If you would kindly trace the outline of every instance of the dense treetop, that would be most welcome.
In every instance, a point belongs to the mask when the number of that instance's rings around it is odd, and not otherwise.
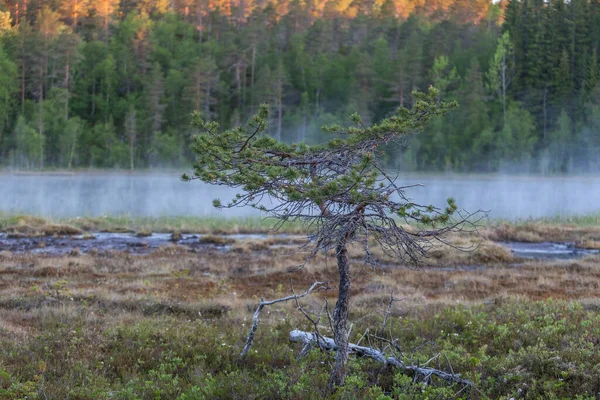
[[[487,171],[521,169],[543,172],[594,171],[600,167],[597,156],[600,145],[600,98],[598,52],[600,45],[600,4],[597,0],[492,2],[481,0],[309,0],[231,0],[3,0],[0,4],[0,166],[77,168],[98,167],[138,168],[180,165],[192,158],[188,144],[195,131],[189,124],[191,112],[197,109],[205,119],[217,121],[225,128],[239,125],[257,112],[262,102],[270,105],[268,134],[289,143],[329,141],[331,134],[320,131],[320,125],[346,124],[354,111],[368,124],[392,115],[399,106],[412,107],[411,91],[436,86],[444,100],[457,100],[461,106],[443,119],[434,119],[424,132],[407,140],[406,148],[387,152],[386,165],[407,170]]]

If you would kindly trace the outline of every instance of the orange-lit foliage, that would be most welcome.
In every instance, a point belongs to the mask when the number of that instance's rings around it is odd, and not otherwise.
[[[294,14],[295,19],[301,15],[311,21],[322,17],[351,19],[361,15],[381,15],[387,17],[391,16],[405,20],[410,14],[417,13],[435,20],[451,18],[461,23],[477,23],[486,17],[491,2],[484,0],[132,0],[121,4],[120,0],[60,0],[56,7],[63,21],[73,27],[87,18],[94,19],[106,31],[114,18],[123,17],[128,11],[135,10],[151,15],[170,13],[176,13],[184,16],[186,20],[192,21],[216,11],[229,18],[231,22],[242,23],[246,22],[253,12],[269,8],[274,11],[274,18],[278,20],[289,14]],[[5,7],[10,11],[15,23],[25,16],[29,8],[34,7],[38,10],[44,2],[31,0],[3,0]]]

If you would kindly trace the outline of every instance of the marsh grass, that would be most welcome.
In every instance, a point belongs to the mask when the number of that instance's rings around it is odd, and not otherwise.
[[[5,214],[0,212],[0,231],[6,231],[11,228],[29,226],[32,232],[45,234],[43,228],[49,226],[70,226],[73,230],[91,232],[142,232],[146,233],[157,232],[169,232],[211,234],[262,233],[275,232],[276,220],[256,217],[242,218],[196,217],[142,217],[120,216],[90,217],[83,217],[60,219],[43,218],[34,216]],[[276,230],[279,233],[305,233],[304,227],[297,223],[289,223]],[[48,234],[54,234],[50,230]]]
[[[600,241],[600,214],[563,217],[557,216],[557,217],[534,219],[523,219],[515,221],[499,220],[490,221],[480,226],[480,232],[487,238],[491,240],[500,241],[543,242],[547,241],[558,242],[566,242],[581,243],[580,246],[584,248],[586,242]],[[595,248],[593,243],[591,249]]]
[[[270,233],[305,235],[309,233],[301,223],[287,223],[278,228],[276,220],[270,218],[176,217],[166,216],[153,218],[124,216],[80,217],[55,220],[33,216],[5,214],[0,212],[0,231],[8,232],[15,237],[66,235],[80,234],[86,232],[136,233],[142,235],[148,235],[154,232],[167,232],[177,234],[191,233],[212,235],[235,234]],[[571,242],[582,248],[596,249],[600,240],[600,215],[591,215],[587,216],[546,218],[533,220],[504,221],[500,220],[490,221],[480,220],[476,227],[482,238],[492,241],[550,242]],[[472,236],[476,231],[465,232],[464,236]],[[406,229],[411,230],[412,226],[406,225]]]

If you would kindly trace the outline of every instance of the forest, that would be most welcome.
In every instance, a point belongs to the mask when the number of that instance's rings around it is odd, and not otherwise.
[[[600,0],[518,0],[494,2],[481,0],[1,0],[0,5],[0,167],[16,169],[54,169],[111,168],[130,170],[188,165],[193,158],[188,142],[195,131],[189,124],[194,110],[228,128],[245,122],[266,102],[269,106],[269,134],[283,141],[317,143],[328,139],[319,127],[329,124],[351,124],[349,116],[357,111],[368,124],[392,114],[400,106],[411,107],[413,90],[440,89],[440,100],[456,100],[460,106],[445,117],[433,120],[423,132],[408,138],[401,150],[387,151],[385,163],[390,168],[408,171],[587,173],[600,171],[600,85]]]

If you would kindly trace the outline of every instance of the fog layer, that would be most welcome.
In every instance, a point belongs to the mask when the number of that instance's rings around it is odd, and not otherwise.
[[[249,208],[226,210],[215,210],[212,206],[212,199],[219,198],[225,202],[235,195],[236,191],[208,185],[199,181],[181,182],[177,173],[162,173],[158,174],[127,174],[25,175],[0,174],[0,212],[31,214],[50,217],[63,217],[121,215],[156,217],[163,216],[214,216],[231,217],[260,215],[257,211]],[[422,176],[411,175],[405,178],[400,177],[398,183],[402,185],[421,184],[425,186],[407,189],[406,194],[417,203],[444,207],[447,197],[454,197],[460,208],[473,212],[480,209],[488,210],[491,218],[515,219],[589,214],[600,212],[600,177],[535,177],[430,175]]]

